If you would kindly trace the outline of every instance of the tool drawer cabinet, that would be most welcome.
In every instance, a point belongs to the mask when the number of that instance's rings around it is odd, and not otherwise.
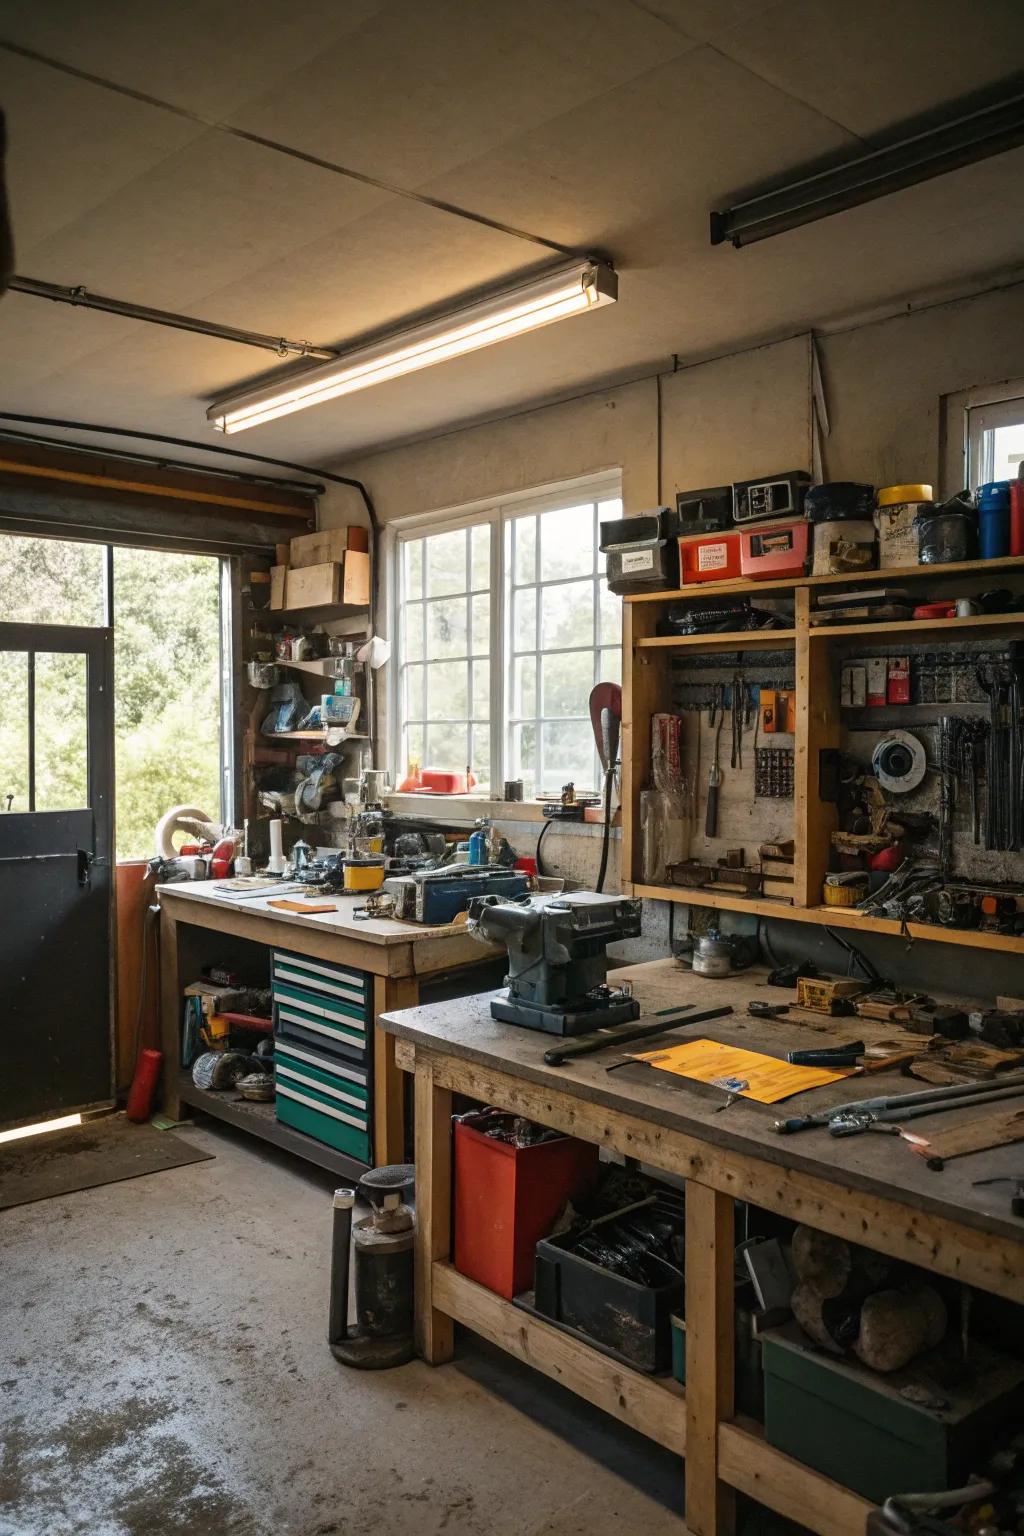
[[[276,1073],[276,1118],[317,1140],[368,1163],[372,1162],[372,978],[363,971],[274,949],[272,965],[272,985]]]
[[[272,989],[275,1039],[283,1039],[341,1056],[353,1061],[366,1062],[372,1051],[372,978],[360,970],[273,950]]]

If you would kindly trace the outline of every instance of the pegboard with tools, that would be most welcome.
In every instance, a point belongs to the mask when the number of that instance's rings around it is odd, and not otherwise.
[[[1024,556],[998,562],[966,559],[944,568],[901,566],[899,594],[884,587],[885,573],[801,574],[760,585],[733,577],[722,591],[705,586],[625,599],[624,662],[632,677],[632,761],[624,766],[624,803],[637,819],[650,781],[649,724],[654,711],[673,710],[682,721],[693,810],[687,812],[691,863],[717,867],[735,849],[755,868],[760,846],[792,839],[794,847],[791,904],[806,923],[832,923],[837,888],[849,912],[835,921],[844,926],[1024,956]],[[675,881],[645,878],[641,847],[624,818],[624,862],[637,886],[673,892]],[[753,899],[745,887],[733,903],[719,892],[694,904],[741,910]],[[750,608],[778,602],[753,622]]]
[[[743,848],[749,865],[758,863],[758,846],[790,837],[793,788],[793,735],[796,714],[795,659],[792,647],[710,651],[700,648],[672,658],[669,672],[671,704],[683,719],[691,781],[696,789],[691,846],[696,857],[718,858],[724,845]],[[765,765],[760,777],[756,771],[759,760]]]

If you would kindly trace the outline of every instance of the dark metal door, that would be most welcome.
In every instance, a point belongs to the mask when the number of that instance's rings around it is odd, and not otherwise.
[[[20,1125],[112,1101],[112,1047],[111,984],[113,752],[112,699],[112,634],[109,629],[0,624],[0,1126]]]

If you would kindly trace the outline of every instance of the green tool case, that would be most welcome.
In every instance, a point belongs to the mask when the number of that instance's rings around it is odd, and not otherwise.
[[[966,1374],[949,1344],[920,1357],[902,1370],[881,1376],[852,1359],[831,1356],[817,1349],[795,1323],[762,1334],[765,1387],[765,1434],[767,1443],[878,1504],[897,1493],[941,1490],[960,1485],[986,1462],[998,1431],[1013,1423],[1024,1402],[1024,1363],[972,1342]]]
[[[372,978],[362,971],[276,950],[273,954],[272,987],[275,1037],[308,1046],[315,1050],[336,1053],[354,1061],[366,1062],[372,1050]]]
[[[278,1120],[362,1162],[371,1163],[371,1119],[370,1094],[366,1069],[278,1039],[275,1048],[276,1097],[276,1116]]]
[[[276,950],[273,954],[272,980],[276,1082],[276,1119],[365,1164],[372,1164],[372,1107],[373,1051],[372,976],[356,969]]]

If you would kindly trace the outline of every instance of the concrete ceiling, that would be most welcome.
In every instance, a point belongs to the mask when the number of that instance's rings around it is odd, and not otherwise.
[[[316,464],[643,370],[675,354],[688,359],[1024,265],[1023,149],[742,251],[708,246],[707,211],[733,194],[846,150],[902,121],[1007,79],[1024,49],[1024,9],[1017,0],[565,0],[182,0],[171,9],[156,1],[4,0],[0,38],[79,72],[0,50],[0,103],[8,113],[10,193],[20,273],[227,323],[334,346],[552,259],[539,245],[401,196],[414,191],[574,249],[608,251],[621,274],[618,306],[246,433],[230,445]],[[205,439],[207,401],[278,366],[270,354],[9,294],[0,307],[0,407]],[[388,184],[378,187],[230,135],[229,125]]]

